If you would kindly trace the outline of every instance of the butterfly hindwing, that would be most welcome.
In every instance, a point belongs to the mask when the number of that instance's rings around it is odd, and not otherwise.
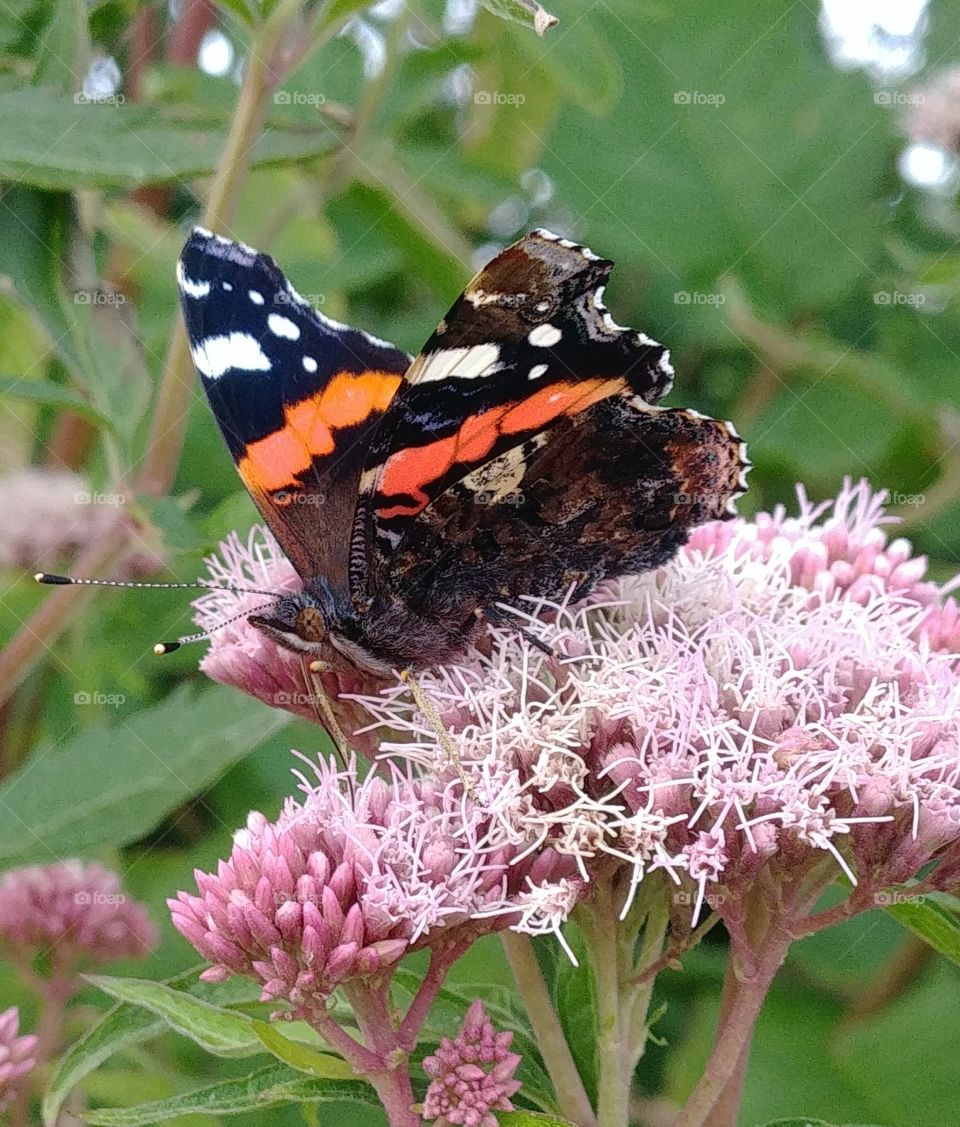
[[[573,591],[582,596],[600,579],[647,570],[668,561],[698,523],[731,516],[735,499],[745,490],[746,450],[731,425],[687,410],[654,408],[635,397],[616,396],[602,400],[574,416],[565,417],[460,479],[407,525],[390,558],[390,584],[428,618],[439,599],[448,615],[456,591],[463,602],[457,613],[532,596],[558,600]]]
[[[323,576],[330,585],[345,590],[350,536],[359,479],[372,431],[388,406],[410,362],[410,356],[391,345],[320,315],[294,290],[272,259],[245,246],[198,229],[190,236],[178,265],[178,280],[191,351],[216,419],[249,492],[284,550],[302,576]]]

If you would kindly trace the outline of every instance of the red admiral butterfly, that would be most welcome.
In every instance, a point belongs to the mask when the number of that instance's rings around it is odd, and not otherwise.
[[[534,231],[501,253],[472,280],[415,359],[378,338],[324,317],[301,298],[268,256],[198,228],[186,244],[177,273],[193,356],[218,423],[252,499],[305,583],[301,595],[279,597],[272,610],[250,621],[285,647],[319,657],[337,656],[373,674],[437,664],[461,652],[483,619],[498,621],[521,596],[581,599],[603,578],[642,571],[665,563],[685,541],[692,526],[733,513],[733,500],[745,489],[746,450],[731,425],[685,410],[653,406],[672,386],[669,352],[645,335],[614,324],[601,299],[613,263],[544,230]]]
[[[673,384],[668,351],[643,333],[617,326],[601,302],[613,263],[570,241],[538,229],[505,250],[474,277],[416,358],[377,338],[320,315],[292,287],[270,257],[198,228],[186,243],[177,271],[192,355],[226,444],[259,511],[304,582],[301,594],[278,596],[270,610],[249,620],[288,650],[379,674],[436,665],[461,653],[483,621],[502,622],[522,596],[581,599],[602,579],[643,571],[669,561],[695,524],[734,515],[733,501],[745,490],[746,452],[732,426],[688,410],[656,407]]]

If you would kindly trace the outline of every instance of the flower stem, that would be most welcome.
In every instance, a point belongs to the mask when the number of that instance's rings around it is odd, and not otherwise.
[[[597,1127],[597,1120],[551,999],[529,938],[507,930],[500,936],[517,990],[523,1001],[556,1095],[565,1117],[570,1119],[581,1127]]]
[[[354,1015],[368,1051],[374,1054],[378,1062],[376,1068],[366,1071],[365,1078],[376,1090],[387,1116],[389,1127],[422,1127],[421,1120],[414,1109],[416,1101],[407,1065],[409,1057],[400,1044],[390,1013],[387,985],[383,983],[374,987],[346,985],[343,989],[353,1008]]]
[[[756,1021],[771,983],[785,956],[789,945],[789,935],[772,928],[766,937],[763,949],[752,951],[750,974],[741,975],[740,958],[736,949],[732,949],[726,973],[721,1014],[713,1050],[702,1075],[672,1127],[735,1127],[750,1046]]]
[[[598,1034],[597,1055],[599,1066],[597,1101],[597,1120],[600,1127],[628,1127],[632,1073],[632,1054],[629,1022],[631,1005],[624,1005],[624,988],[628,990],[633,967],[624,965],[624,950],[633,946],[625,941],[623,922],[618,919],[618,907],[623,901],[613,882],[599,881],[590,900],[577,909],[575,918],[581,930],[588,951],[596,989]],[[631,930],[636,938],[635,917],[631,914]]]
[[[207,227],[229,228],[240,193],[250,167],[251,152],[266,116],[269,92],[282,77],[271,70],[271,59],[285,29],[276,18],[267,21],[252,41],[241,90],[220,163],[204,206],[202,222]],[[160,497],[170,489],[179,462],[194,384],[190,351],[180,317],[175,318],[146,448],[135,486],[137,491]],[[6,701],[25,680],[43,653],[51,650],[56,640],[81,612],[94,592],[64,587],[49,595],[37,611],[24,623],[0,656],[0,704]],[[90,545],[74,562],[75,573],[82,576],[108,573],[122,559],[131,539],[131,529],[121,522],[114,522],[98,541]],[[297,56],[290,56],[289,64],[296,65]]]
[[[428,970],[400,1025],[397,1039],[400,1046],[407,1052],[412,1052],[416,1045],[422,1026],[450,968],[469,946],[469,942],[462,942],[442,950],[438,948],[432,951]]]
[[[252,151],[264,122],[271,92],[279,79],[272,71],[271,64],[278,38],[278,30],[268,21],[251,42],[239,96],[222,156],[208,194],[201,218],[202,226],[223,231],[229,229],[234,217],[241,190],[250,168]],[[193,368],[187,338],[181,319],[177,316],[172,332],[148,439],[146,455],[138,479],[138,489],[149,494],[162,495],[169,490],[179,461],[194,384]]]
[[[67,1003],[76,992],[79,984],[75,974],[65,970],[59,970],[49,979],[33,980],[40,995],[41,1005],[36,1031],[37,1041],[33,1055],[35,1061],[34,1078],[42,1076],[42,1069],[59,1051],[63,1038]],[[21,1088],[14,1105],[9,1109],[10,1127],[28,1127],[31,1087],[28,1082]]]

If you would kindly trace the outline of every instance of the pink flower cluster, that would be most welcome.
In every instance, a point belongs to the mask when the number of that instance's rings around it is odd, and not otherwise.
[[[452,1127],[459,1124],[468,1127],[497,1127],[498,1120],[492,1112],[513,1110],[510,1097],[520,1089],[522,1083],[513,1077],[522,1057],[508,1051],[514,1033],[496,1031],[488,1017],[481,1001],[477,1000],[470,1006],[456,1039],[444,1038],[436,1052],[423,1060],[423,1068],[430,1081],[424,1103],[423,1115],[426,1120],[436,1120],[435,1127]]]
[[[531,606],[527,627],[569,655],[559,661],[546,657],[508,629],[495,632],[491,651],[423,676],[421,683],[449,726],[477,794],[521,838],[536,836],[578,859],[584,876],[609,863],[629,864],[635,883],[651,870],[664,869],[676,886],[675,904],[696,916],[704,900],[732,903],[766,868],[779,886],[798,879],[827,853],[850,880],[875,890],[909,880],[928,859],[940,858],[937,881],[953,881],[960,866],[960,640],[956,602],[924,578],[924,561],[884,533],[883,499],[862,484],[847,485],[833,504],[813,506],[800,494],[800,515],[791,519],[783,511],[702,527],[673,562],[657,572],[612,583],[585,604],[573,607]],[[385,729],[405,738],[380,745],[382,751],[434,764],[438,753],[436,737],[401,689],[363,700]],[[505,773],[494,791],[487,781]]]
[[[97,540],[115,517],[124,498],[97,493],[84,478],[68,469],[28,466],[0,475],[0,566],[36,571],[40,568],[53,569],[66,558]],[[142,540],[125,565],[125,572],[132,576],[147,575],[163,566],[164,560],[157,546]]]
[[[100,864],[68,860],[47,865],[30,866],[8,871],[0,877],[0,946],[20,961],[28,961],[37,955],[51,955],[62,971],[77,965],[102,963],[121,958],[140,958],[150,952],[158,942],[157,932],[142,905],[124,895],[118,875]]]
[[[342,771],[320,763],[314,784],[303,779],[303,799],[289,799],[275,824],[256,812],[236,835],[229,861],[221,862],[215,875],[196,872],[199,896],[181,892],[170,904],[174,925],[213,965],[203,976],[216,981],[238,972],[262,982],[264,1000],[282,999],[306,1014],[337,986],[352,979],[374,977],[393,966],[408,950],[427,945],[449,946],[533,912],[528,898],[545,895],[571,867],[549,849],[520,859],[518,845],[502,838],[481,809],[473,806],[458,780],[415,779],[395,771],[388,780],[373,774],[359,780],[355,764]]]
[[[0,1112],[4,1111],[17,1096],[25,1078],[35,1066],[34,1054],[37,1042],[36,1036],[30,1035],[19,1036],[19,1012],[14,1006],[0,1014]]]
[[[194,602],[195,621],[200,631],[214,631],[210,646],[200,663],[200,669],[215,681],[237,687],[274,707],[281,708],[314,722],[321,722],[316,693],[318,685],[335,708],[337,718],[346,733],[352,734],[370,720],[365,712],[351,703],[347,694],[377,691],[383,682],[356,674],[327,672],[308,676],[302,657],[279,647],[247,621],[247,615],[263,610],[271,602],[262,595],[239,593],[249,589],[281,594],[298,590],[302,583],[270,532],[261,526],[253,526],[244,542],[235,532],[219,545],[219,554],[206,560],[211,589]],[[358,751],[375,751],[375,744],[360,737],[351,741]]]

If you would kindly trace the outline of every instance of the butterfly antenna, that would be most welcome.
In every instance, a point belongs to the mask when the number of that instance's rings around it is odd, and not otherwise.
[[[144,582],[86,578],[81,578],[42,572],[37,572],[33,577],[36,582],[45,585],[70,585],[97,586],[132,589],[196,590],[217,591],[226,591],[239,594],[255,594],[275,598],[278,593],[252,588],[229,586],[200,581],[188,582]]]
[[[261,606],[240,612],[221,622],[207,631],[202,631],[180,637],[173,641],[157,643],[154,647],[154,653],[159,656],[171,653],[178,650],[181,646],[209,639],[213,634],[239,620],[257,614],[262,611],[270,609],[273,604],[269,603]]]

